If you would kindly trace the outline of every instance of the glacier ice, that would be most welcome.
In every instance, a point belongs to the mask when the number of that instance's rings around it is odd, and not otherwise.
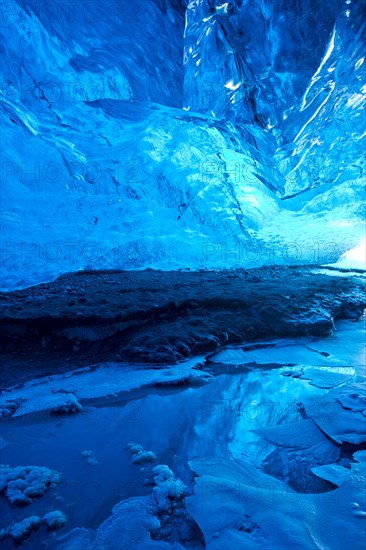
[[[281,125],[285,108],[297,101],[317,68],[338,13],[342,7],[342,0],[323,2],[316,0],[308,0],[300,2],[287,0],[269,1],[246,0],[222,2],[218,0],[192,0],[187,7],[185,38],[185,81],[184,96],[185,108],[200,112],[212,113],[217,117],[227,116],[248,123],[257,122],[262,128]]]
[[[17,288],[52,279],[61,273],[87,268],[160,269],[256,266],[271,263],[286,264],[331,263],[360,242],[364,233],[365,208],[364,204],[365,68],[363,46],[365,39],[364,6],[360,1],[232,0],[221,2],[214,0],[147,0],[125,3],[103,0],[94,6],[71,5],[57,0],[51,11],[30,0],[10,0],[3,9],[1,85],[2,138],[5,145],[2,160],[2,183],[3,289]]]

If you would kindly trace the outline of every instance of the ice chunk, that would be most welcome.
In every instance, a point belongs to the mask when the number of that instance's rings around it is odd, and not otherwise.
[[[357,451],[353,454],[353,458],[358,462],[366,462],[366,450],[360,450],[362,451]]]
[[[33,531],[38,530],[43,525],[45,525],[49,531],[54,531],[62,528],[65,524],[67,520],[65,514],[57,510],[45,514],[42,518],[38,516],[29,516],[18,522],[12,524],[8,527],[0,531],[0,538],[12,538],[15,543],[18,544],[29,538]]]
[[[154,531],[159,532],[161,525],[160,520],[154,514],[154,504],[150,497],[134,497],[118,503],[113,509],[112,514],[94,531],[78,528],[71,531],[58,539],[55,548],[58,550],[113,550],[117,548],[132,548],[138,550],[152,549],[153,550],[182,550],[184,547],[176,541],[171,544],[162,540],[152,540],[150,533]]]
[[[104,363],[57,375],[37,379],[4,391],[0,397],[0,406],[4,407],[8,415],[19,416],[29,413],[49,410],[57,414],[66,414],[82,411],[81,400],[99,397],[105,397],[145,386],[185,384],[197,381],[205,382],[211,378],[211,374],[195,368],[203,361],[203,356],[198,356],[174,366],[157,369],[147,365],[133,365],[122,363]]]
[[[159,465],[153,468],[155,486],[153,489],[153,497],[156,501],[157,506],[159,511],[168,511],[182,503],[185,493],[186,486],[178,479],[176,479],[173,473],[167,465]]]
[[[0,419],[5,418],[9,416],[13,416],[15,412],[19,409],[24,401],[23,399],[19,398],[13,398],[9,399],[5,399],[0,405]]]
[[[330,464],[326,465],[318,466],[311,468],[311,470],[315,475],[332,483],[335,485],[341,485],[347,480],[350,475],[350,470],[338,464]]]
[[[262,365],[270,364],[287,365],[338,365],[339,361],[336,357],[329,358],[312,349],[310,343],[307,347],[307,341],[280,340],[273,340],[254,346],[250,346],[246,349],[241,346],[225,349],[210,357],[210,361],[227,363],[236,365],[243,364],[254,363]]]
[[[291,491],[281,480],[275,480],[244,461],[218,457],[209,459],[198,458],[191,461],[190,466],[196,474],[194,495],[187,498],[187,507],[203,531],[207,548],[211,550],[221,550],[225,548],[239,548],[267,550],[269,548],[280,550],[287,548],[302,548],[306,550],[314,550],[314,540],[317,546],[343,548],[348,546],[360,548],[359,524],[364,508],[364,485],[359,481],[365,477],[365,463],[352,463],[350,475],[342,485],[332,491],[321,494],[301,494]],[[355,502],[359,507],[353,508]]]
[[[262,466],[265,472],[283,480],[296,490],[302,492],[318,492],[325,488],[313,475],[312,468],[319,465],[327,464],[337,461],[340,456],[340,450],[324,436],[313,420],[307,419],[295,422],[282,424],[254,431],[267,441],[278,447],[264,459]]]
[[[289,502],[293,494],[281,481],[274,483],[272,478],[244,461],[218,457],[209,459],[196,459],[190,462],[190,466],[197,475],[194,495],[187,498],[187,507],[203,531],[207,548],[214,550],[225,548],[247,548],[251,550],[270,548],[290,548],[302,533],[306,540],[305,529],[300,510]],[[296,535],[287,525],[299,518],[299,531]],[[283,495],[288,491],[288,502]],[[270,506],[272,514],[267,514]]]
[[[320,388],[331,388],[339,386],[352,379],[355,373],[354,369],[346,368],[342,369],[328,368],[324,367],[320,368],[304,368],[303,372],[299,377],[303,379],[310,380],[310,384],[311,384]]]
[[[344,409],[349,409],[347,410],[362,412],[365,417],[366,415],[366,391],[365,384],[355,383],[347,386],[347,390],[338,394],[336,398]]]
[[[131,547],[138,550],[153,549],[173,549],[180,550],[184,548],[185,543],[201,549],[202,545],[202,533],[185,508],[185,485],[178,479],[167,465],[158,465],[153,468],[153,487],[150,495],[130,498],[120,502],[113,508],[112,513],[95,531],[83,529],[75,529],[59,538],[56,546],[57,550],[70,550],[74,548],[89,550],[111,550]],[[130,444],[130,448],[138,453],[142,452],[141,446],[136,444]]]
[[[253,431],[270,443],[277,446],[292,449],[303,450],[323,442],[327,441],[324,435],[312,419],[303,419],[295,422],[289,422],[266,428],[257,429]]]
[[[365,394],[365,379],[359,379],[356,383],[334,388],[324,397],[321,402],[320,413],[315,413],[309,412],[309,415],[314,417],[315,422],[325,434],[338,443],[351,443],[355,445],[361,444],[366,441],[365,426],[365,419],[363,406],[364,400],[359,393]]]

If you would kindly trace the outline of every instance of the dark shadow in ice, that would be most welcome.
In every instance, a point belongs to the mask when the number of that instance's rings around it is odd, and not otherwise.
[[[328,482],[320,479],[314,475],[312,468],[319,466],[336,462],[340,456],[340,449],[330,442],[312,420],[307,418],[292,424],[280,424],[273,427],[256,430],[256,433],[269,442],[277,447],[262,462],[263,471],[282,480],[296,491],[303,493],[317,493],[331,490],[335,488]]]

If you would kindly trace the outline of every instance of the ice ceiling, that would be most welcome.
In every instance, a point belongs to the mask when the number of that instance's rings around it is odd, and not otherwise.
[[[52,279],[60,273],[89,268],[155,269],[252,267],[269,263],[298,264],[335,262],[344,252],[358,245],[365,233],[364,145],[365,129],[365,3],[355,0],[209,0],[100,0],[96,2],[10,0],[2,4],[1,97],[3,153],[2,158],[2,234],[3,288],[10,289]]]

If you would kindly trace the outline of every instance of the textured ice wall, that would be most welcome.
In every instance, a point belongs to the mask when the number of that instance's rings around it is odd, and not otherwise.
[[[159,0],[43,3],[11,0],[2,5],[1,98],[3,154],[2,159],[2,235],[3,289],[19,287],[53,278],[61,273],[87,267],[137,269],[151,267],[164,269],[251,266],[272,263],[321,263],[335,261],[344,251],[358,244],[364,232],[364,136],[365,66],[362,55],[365,33],[363,2],[273,1],[232,0],[220,3],[213,0]]]
[[[276,0],[272,1],[264,0],[193,0],[188,5],[185,38],[185,106],[190,109],[222,116],[227,116],[248,123],[256,122],[263,127],[270,127],[276,124],[281,125],[283,111],[298,100],[318,66],[344,0]]]

